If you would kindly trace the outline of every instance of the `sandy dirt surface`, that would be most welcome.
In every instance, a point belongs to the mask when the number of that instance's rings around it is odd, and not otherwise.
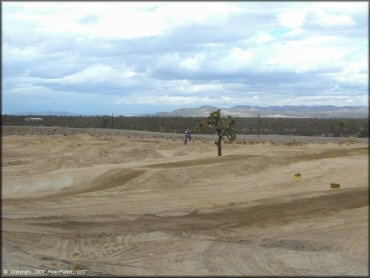
[[[281,142],[254,143],[242,141],[232,144],[223,144],[223,157],[217,157],[217,150],[213,140],[195,136],[190,144],[184,145],[181,136],[147,133],[143,132],[107,133],[91,130],[84,132],[63,128],[7,128],[2,135],[2,257],[3,269],[8,271],[35,270],[82,272],[92,276],[113,275],[239,275],[246,276],[269,275],[368,275],[368,140],[349,143],[343,139],[339,142],[292,144]],[[330,183],[340,183],[340,189],[330,189]],[[295,180],[295,173],[301,173],[301,180]]]

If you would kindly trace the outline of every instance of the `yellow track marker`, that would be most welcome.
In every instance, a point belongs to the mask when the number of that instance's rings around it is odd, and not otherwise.
[[[331,188],[336,189],[340,189],[340,184],[336,183],[331,183]]]

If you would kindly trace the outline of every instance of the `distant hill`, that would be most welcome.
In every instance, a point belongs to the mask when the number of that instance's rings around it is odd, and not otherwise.
[[[158,116],[168,116],[173,117],[171,116],[190,117],[204,117],[208,116],[210,112],[217,110],[218,108],[214,106],[210,106],[206,105],[207,106],[203,106],[196,108],[183,108],[175,110],[171,112],[160,112],[153,115]]]
[[[328,105],[324,106],[270,106],[266,107],[243,105],[237,105],[229,108],[220,108],[212,106],[203,106],[196,108],[183,108],[175,110],[171,112],[161,112],[154,114],[154,116],[171,117],[175,116],[190,117],[206,117],[213,111],[220,109],[222,115],[230,115],[236,117],[257,117],[258,113],[261,117],[284,118],[368,118],[368,106],[340,106],[342,107]]]

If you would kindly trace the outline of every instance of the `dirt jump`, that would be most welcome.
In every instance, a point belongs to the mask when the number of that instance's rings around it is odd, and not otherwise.
[[[2,268],[9,270],[84,270],[86,275],[94,276],[109,275],[127,276],[136,275],[179,275],[286,276],[345,275],[368,276],[368,144],[366,140],[349,142],[344,138],[341,143],[333,141],[299,144],[289,144],[282,142],[271,142],[223,144],[223,157],[218,157],[214,141],[193,135],[191,141],[184,144],[183,136],[124,133],[109,134],[91,129],[85,132],[77,132],[64,128],[31,129],[27,132],[8,127],[3,133],[2,160]],[[341,185],[332,188],[332,183]]]

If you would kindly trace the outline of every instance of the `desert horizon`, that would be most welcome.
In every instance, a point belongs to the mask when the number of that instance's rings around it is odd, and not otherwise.
[[[320,2],[316,1],[172,1],[3,1],[2,6],[2,129],[2,276],[283,276],[369,276],[369,187],[369,116],[368,103],[369,3],[365,1]]]

